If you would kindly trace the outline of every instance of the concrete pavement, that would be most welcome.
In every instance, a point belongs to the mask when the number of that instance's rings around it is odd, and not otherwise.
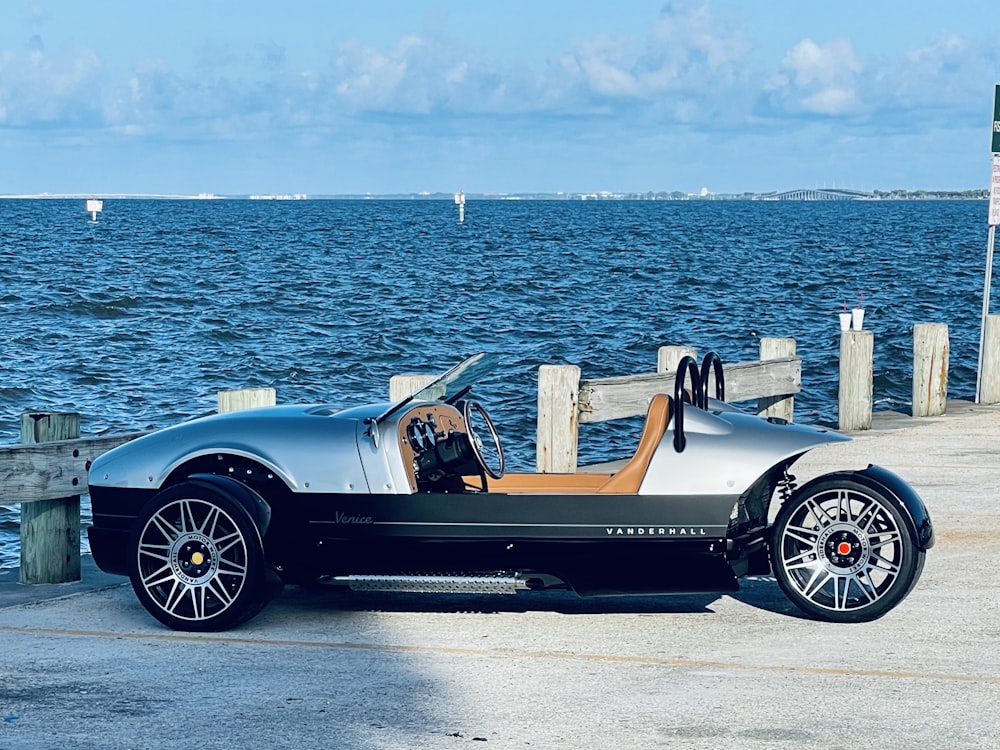
[[[83,583],[27,589],[0,574],[0,748],[219,748],[443,748],[473,746],[512,748],[752,748],[1000,748],[1000,554],[1000,408],[955,403],[945,417],[922,419],[878,415],[875,431],[858,434],[854,443],[817,448],[794,469],[800,480],[833,469],[877,463],[902,475],[926,499],[938,534],[920,582],[907,600],[881,620],[863,625],[822,624],[800,616],[769,577],[747,580],[737,595],[584,600],[564,593],[495,597],[311,592],[291,587],[249,624],[228,633],[197,635],[167,631],[145,613],[128,587],[86,565]]]

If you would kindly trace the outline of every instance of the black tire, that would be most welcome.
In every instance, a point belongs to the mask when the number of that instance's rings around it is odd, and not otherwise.
[[[815,480],[802,487],[783,504],[775,519],[771,547],[772,566],[778,584],[791,601],[808,614],[823,620],[850,623],[870,621],[881,617],[906,597],[921,575],[926,553],[915,546],[911,519],[897,498],[879,489],[841,476]]]
[[[192,481],[173,486],[156,495],[139,514],[129,542],[129,576],[136,595],[147,611],[169,628],[186,631],[219,631],[235,627],[256,615],[268,601],[270,590],[260,533],[244,507],[222,488]]]

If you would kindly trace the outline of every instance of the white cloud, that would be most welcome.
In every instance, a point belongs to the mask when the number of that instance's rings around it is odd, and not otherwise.
[[[459,85],[465,82],[469,71],[469,65],[467,61],[463,60],[456,64],[449,70],[445,72],[445,81],[449,84],[455,84]]]
[[[717,72],[731,66],[745,63],[750,50],[750,45],[740,29],[727,16],[714,14],[708,3],[667,4],[651,28],[649,60],[645,64],[656,63],[652,68],[666,69],[674,73],[696,70]]]
[[[738,82],[745,83],[747,71],[752,67],[749,57],[750,46],[739,30],[726,19],[714,16],[706,2],[667,5],[653,22],[646,40],[602,35],[581,42],[560,60],[563,73],[579,79],[593,95],[630,98],[653,103],[658,107],[664,104],[664,94],[668,97],[666,110],[693,105],[692,98],[703,104],[711,97],[718,95]],[[671,96],[679,98],[672,105],[669,100]]]
[[[339,99],[352,109],[384,110],[412,106],[417,94],[412,86],[402,87],[411,66],[413,57],[418,56],[423,46],[416,37],[408,36],[400,40],[395,50],[388,53],[353,43],[341,44],[333,63],[330,77],[334,84],[333,89]],[[424,108],[426,104],[416,106],[418,111]],[[419,81],[410,81],[412,85]]]
[[[531,68],[515,61],[491,59],[441,31],[402,34],[390,45],[333,39],[328,61],[293,70],[286,39],[253,40],[243,47],[207,40],[181,57],[135,60],[111,70],[97,49],[56,49],[32,27],[19,51],[0,50],[0,122],[4,127],[47,128],[200,141],[227,138],[287,138],[290,133],[314,143],[372,131],[401,141],[408,135],[519,132],[560,139],[567,133],[622,133],[631,128],[655,126],[656,132],[689,127],[701,134],[772,129],[777,121],[790,131],[817,117],[838,122],[845,128],[877,128],[881,120],[906,121],[916,128],[926,119],[967,111],[983,78],[994,78],[1000,69],[998,45],[947,34],[896,59],[861,59],[849,38],[819,41],[806,37],[787,50],[777,67],[765,70],[738,18],[730,9],[704,1],[668,3],[648,24],[647,34],[597,33],[551,52],[548,64]]]
[[[573,76],[578,76],[590,90],[599,95],[614,97],[635,97],[642,93],[634,75],[631,70],[634,66],[635,55],[628,40],[601,35],[580,43],[574,53],[563,57],[563,70]]]
[[[823,46],[818,45],[811,39],[804,39],[787,53],[782,62],[782,67],[792,72],[797,85],[804,87],[814,84],[826,84],[854,76],[862,72],[862,65],[857,61],[851,42],[845,39],[835,40]]]
[[[645,38],[598,36],[582,41],[561,57],[558,69],[548,71],[547,89],[560,92],[559,100],[564,112],[585,116],[595,112],[629,125],[637,123],[667,127],[697,124],[712,129],[716,127],[731,128],[744,121],[751,111],[757,87],[758,65],[752,58],[750,45],[733,16],[715,14],[708,2],[668,3],[652,23]]]
[[[946,34],[932,44],[924,47],[913,49],[907,53],[906,58],[910,63],[918,64],[929,62],[936,67],[944,60],[954,60],[968,53],[969,43],[953,34]]]
[[[804,110],[821,114],[832,115],[842,114],[855,111],[857,107],[857,101],[854,88],[842,88],[834,85],[825,87],[814,94],[806,96],[801,100]]]
[[[851,42],[845,39],[840,39],[821,45],[808,38],[801,41],[787,52],[781,62],[779,74],[773,78],[767,88],[773,101],[779,108],[794,113],[798,112],[825,115],[841,115],[857,112],[860,108],[857,92],[857,82],[865,67],[857,60]]]
[[[100,118],[100,106],[97,95],[101,88],[103,73],[101,60],[95,52],[86,49],[75,52],[64,59],[47,56],[41,39],[33,40],[27,53],[19,54],[7,51],[0,55],[0,105],[6,112],[5,123],[21,127],[43,126],[48,127],[66,122],[82,127],[92,127]]]
[[[942,105],[955,106],[959,100],[974,97],[976,93],[975,88],[995,77],[1000,71],[1000,54],[997,44],[988,45],[976,44],[951,34],[945,34],[932,43],[912,50],[897,65],[894,76],[897,86],[895,97],[910,106]]]

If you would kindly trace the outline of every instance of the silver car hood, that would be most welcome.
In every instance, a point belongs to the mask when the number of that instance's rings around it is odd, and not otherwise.
[[[157,489],[179,465],[200,456],[222,453],[250,458],[262,464],[297,492],[379,492],[377,487],[369,488],[364,463],[372,463],[383,492],[391,492],[392,478],[401,472],[385,467],[386,459],[368,449],[363,461],[359,448],[359,436],[367,429],[363,420],[381,413],[384,404],[341,411],[327,405],[291,405],[253,409],[209,416],[162,429],[119,447],[99,457],[91,467],[89,483],[101,486]]]

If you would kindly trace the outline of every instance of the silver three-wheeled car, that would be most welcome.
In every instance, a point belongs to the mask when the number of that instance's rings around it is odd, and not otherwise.
[[[478,353],[401,401],[339,410],[326,405],[280,406],[216,415],[162,429],[108,452],[93,463],[89,479],[94,521],[88,537],[99,567],[129,577],[142,606],[168,627],[183,630],[222,630],[250,619],[287,583],[323,582],[355,589],[511,593],[521,590],[569,589],[583,596],[733,591],[745,574],[773,574],[784,593],[809,616],[853,623],[878,618],[899,603],[915,585],[934,537],[925,504],[901,478],[879,467],[833,472],[798,486],[788,469],[806,450],[848,438],[831,431],[750,416],[725,403],[722,367],[716,355],[681,362],[672,392],[653,396],[635,454],[613,473],[505,473],[503,449],[492,421],[471,388],[496,365],[496,356]]]

